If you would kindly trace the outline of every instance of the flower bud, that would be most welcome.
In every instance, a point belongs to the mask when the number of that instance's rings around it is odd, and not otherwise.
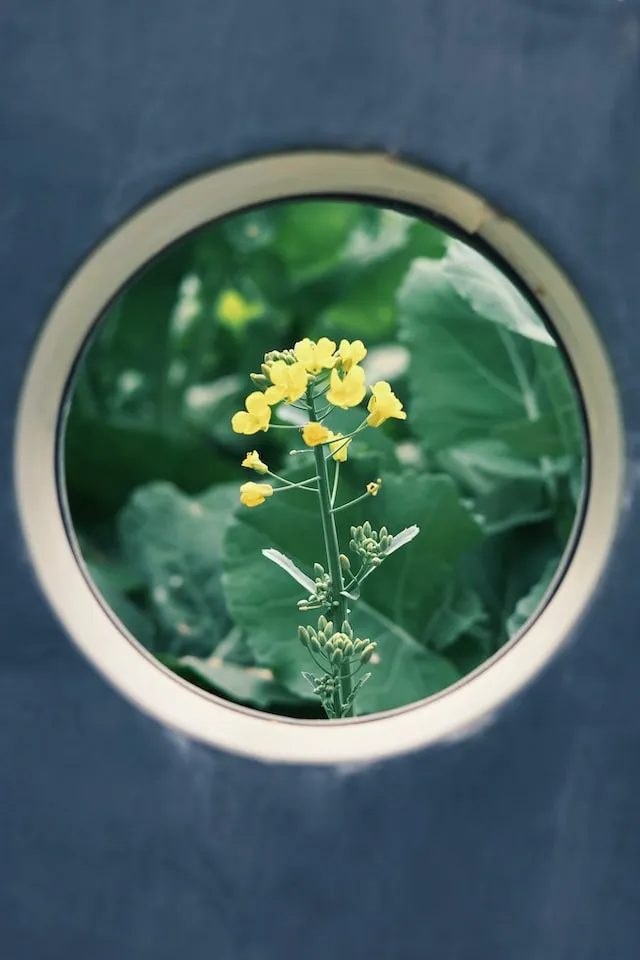
[[[309,644],[310,640],[310,635],[307,629],[303,626],[298,626],[298,635],[301,642],[306,648]]]
[[[356,639],[354,642],[354,653],[357,654],[361,653],[367,645],[367,641],[360,639]]]
[[[342,625],[341,632],[346,635],[350,639],[352,639],[353,635],[352,629],[348,621],[345,620]]]
[[[357,529],[354,525],[350,527],[350,532],[351,538],[355,539],[357,535]]]
[[[317,638],[311,637],[309,643],[309,649],[313,651],[314,653],[319,654],[323,651]]]
[[[365,537],[369,538],[371,537],[372,529],[370,522],[366,521],[361,528],[363,533]]]
[[[353,644],[351,640],[347,639],[344,644],[343,651],[345,658],[349,658],[353,652]]]
[[[261,374],[251,373],[250,378],[254,384],[260,388],[264,388],[268,386],[271,382],[265,375]]]
[[[327,635],[327,636],[331,636],[333,633],[333,622],[331,621],[327,621],[324,631]]]
[[[331,658],[331,662],[336,665],[339,665],[342,661],[343,657],[341,649],[336,648],[333,653]]]
[[[388,529],[384,525],[380,530],[380,536],[381,540],[386,537],[388,536]]]
[[[349,571],[351,566],[349,558],[345,554],[340,554],[339,559],[341,568],[346,571]]]
[[[319,630],[316,638],[318,642],[321,646],[324,646],[327,640],[327,637],[324,632],[325,631]]]
[[[361,664],[365,664],[369,662],[374,651],[376,647],[376,643],[374,642],[368,644],[361,653],[360,660]]]
[[[327,626],[327,620],[325,616],[321,615],[318,619],[318,628],[321,630],[325,630]]]
[[[318,563],[314,563],[314,572],[317,578],[318,577],[322,577],[325,573],[323,566]]]

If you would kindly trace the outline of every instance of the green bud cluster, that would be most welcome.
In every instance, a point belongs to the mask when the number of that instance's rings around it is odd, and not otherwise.
[[[298,601],[298,609],[302,611],[313,609],[324,606],[331,606],[333,601],[332,596],[332,581],[330,576],[319,563],[315,563],[314,568],[315,577],[314,584],[314,590],[308,598]]]
[[[294,352],[291,348],[281,351],[276,350],[266,353],[264,357],[265,365],[278,360],[283,360],[290,364],[296,363],[296,357]]]
[[[323,677],[315,678],[314,688],[314,692],[324,700],[332,697],[336,687],[336,680],[332,677],[328,675],[324,675]]]
[[[370,522],[366,521],[363,525],[350,527],[351,538],[349,546],[353,553],[357,555],[365,566],[377,566],[382,562],[385,553],[391,545],[392,537],[384,525],[378,532],[372,528]]]
[[[328,621],[325,616],[319,616],[317,628],[298,626],[298,636],[302,645],[318,656],[322,656],[333,666],[339,666],[345,662],[353,662],[366,663],[370,660],[377,644],[366,639],[354,638],[352,628],[346,620],[339,630],[334,630],[334,625],[332,621]]]

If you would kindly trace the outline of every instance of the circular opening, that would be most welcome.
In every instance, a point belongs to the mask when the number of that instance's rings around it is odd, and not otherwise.
[[[17,462],[21,510],[36,565],[56,608],[82,648],[132,698],[166,722],[219,745],[287,760],[356,760],[417,746],[477,721],[530,677],[567,635],[595,583],[612,535],[620,487],[620,433],[611,375],[590,321],[566,280],[530,240],[462,188],[383,158],[298,155],[243,164],[187,184],[141,212],[94,253],[63,294],[39,343],[25,390]],[[66,416],[59,453],[68,531],[55,492],[55,473],[23,469],[35,439],[53,449],[56,424],[41,411],[60,408],[66,390]],[[586,445],[577,383],[582,388],[593,459],[589,501],[583,494]],[[597,470],[598,443],[606,445],[618,472],[607,489]],[[44,545],[42,509],[58,539]],[[583,548],[589,532],[599,546],[588,555]],[[589,401],[586,384],[599,383],[599,396]],[[37,376],[47,362],[48,385]],[[575,520],[584,513],[580,540]]]
[[[223,218],[178,241],[128,283],[95,331],[70,382],[63,465],[71,523],[89,575],[111,609],[132,635],[164,665],[199,688],[252,708],[295,717],[340,719],[392,710],[439,693],[482,665],[528,624],[560,567],[581,499],[585,445],[578,397],[557,341],[530,304],[487,258],[424,219],[368,202],[296,198]]]

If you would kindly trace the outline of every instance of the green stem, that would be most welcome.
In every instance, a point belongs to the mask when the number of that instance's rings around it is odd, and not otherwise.
[[[332,511],[328,469],[322,446],[318,445],[313,448],[318,479],[320,509],[325,541],[327,563],[332,585],[333,601],[338,604],[340,612],[340,624],[348,619],[347,598],[342,595],[343,587],[342,569],[340,563],[340,551],[337,530]],[[341,668],[339,693],[340,710],[335,709],[339,717],[351,715],[353,710],[343,711],[343,706],[352,691],[351,676],[347,663]],[[311,419],[315,421],[315,400],[310,386],[307,390],[307,400]]]
[[[307,485],[316,481],[318,479],[317,475],[307,480],[296,483],[290,481],[285,478],[278,475],[271,471],[267,471],[267,475],[272,477],[280,481],[288,487],[295,487],[309,490],[312,492],[317,492],[318,487],[308,487]]]
[[[338,719],[341,719],[343,715],[343,702],[342,698],[341,685],[335,688],[333,696],[334,704],[334,710]]]
[[[371,495],[368,492],[346,503],[332,509],[332,514],[339,512],[365,499]]]

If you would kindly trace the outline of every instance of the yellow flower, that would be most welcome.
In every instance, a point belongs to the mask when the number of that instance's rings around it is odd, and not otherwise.
[[[351,343],[345,339],[341,340],[338,352],[342,367],[345,372],[353,366],[363,360],[367,353],[367,349],[361,340],[356,340]]]
[[[289,364],[282,360],[277,360],[270,364],[269,373],[273,386],[267,388],[265,395],[267,402],[272,405],[284,400],[289,404],[300,398],[306,390],[308,378],[307,372],[303,364],[299,362]]]
[[[344,409],[356,406],[362,401],[365,395],[365,372],[360,366],[352,366],[342,379],[334,368],[331,373],[330,389],[326,395],[329,402]]]
[[[250,481],[242,485],[240,489],[241,492],[240,499],[243,504],[249,507],[254,507],[263,503],[267,497],[271,497],[274,491],[272,485],[265,483],[257,483]]]
[[[344,462],[347,460],[348,448],[351,442],[351,438],[344,440],[342,432],[335,433],[331,431],[328,431],[329,435],[328,439],[336,442],[330,442],[329,447],[334,460],[334,461]]]
[[[249,303],[237,290],[228,290],[221,294],[217,304],[217,310],[219,318],[230,327],[241,327],[258,316],[263,312],[261,305],[257,303]]]
[[[305,425],[302,432],[302,436],[305,443],[309,446],[316,446],[325,442],[330,439],[330,431],[325,427],[319,423],[312,421]]]
[[[407,415],[403,410],[402,404],[392,391],[390,385],[384,381],[380,381],[372,386],[372,395],[369,401],[368,406],[369,416],[367,419],[368,426],[377,427],[391,417],[405,421]]]
[[[377,478],[377,480],[372,482],[368,483],[366,489],[368,494],[372,496],[376,496],[379,490],[382,483],[382,478]]]
[[[249,469],[252,469],[261,474],[264,474],[268,472],[268,468],[266,464],[262,462],[257,451],[254,450],[247,453],[241,465]]]
[[[271,416],[271,410],[263,392],[256,391],[248,396],[245,402],[246,410],[238,412],[231,418],[232,429],[237,433],[251,435],[261,430],[267,431]]]
[[[297,342],[294,348],[295,356],[304,366],[307,371],[313,374],[318,374],[324,369],[330,369],[335,365],[337,358],[334,354],[336,347],[335,342],[325,337],[321,337],[317,343],[307,338]]]

